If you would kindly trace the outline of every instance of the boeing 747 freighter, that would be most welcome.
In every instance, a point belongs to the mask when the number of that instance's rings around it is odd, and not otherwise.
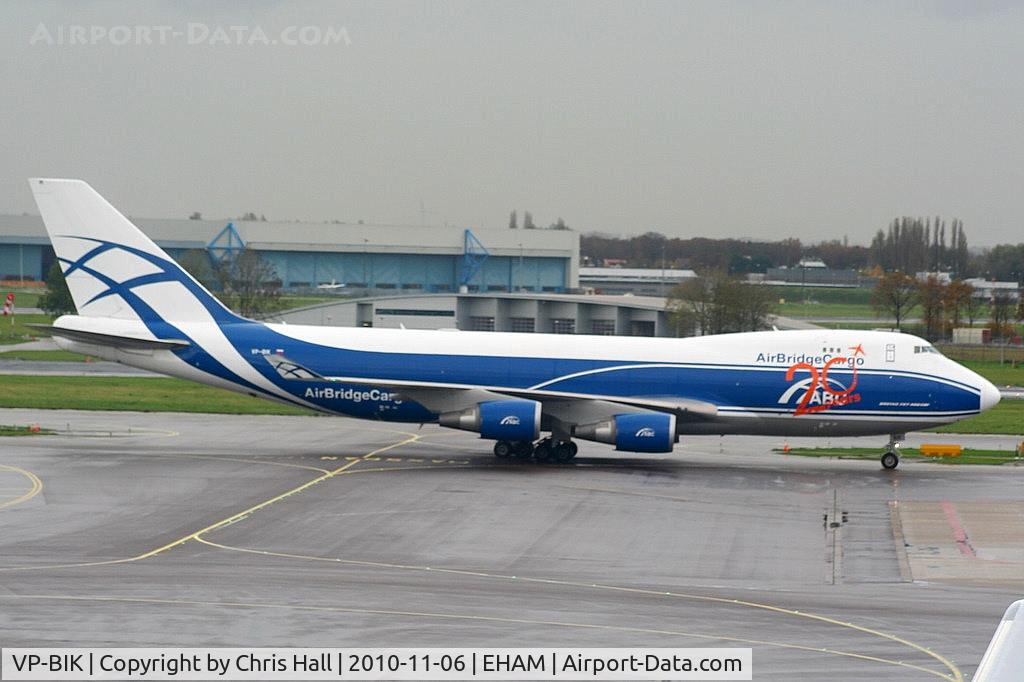
[[[957,422],[995,406],[1001,396],[995,386],[974,372],[944,357],[927,341],[908,334],[843,330],[766,331],[679,339],[482,332],[455,332],[282,325],[246,319],[230,311],[87,183],[71,179],[31,179],[30,184],[78,312],[58,318],[50,330],[64,348],[137,367],[327,413],[396,422],[428,423],[475,432],[494,442],[494,455],[566,462],[577,454],[574,438],[607,443],[625,452],[668,453],[681,436],[696,434],[757,434],[787,436],[889,435],[880,463],[889,470],[898,466],[898,443],[906,432]]]

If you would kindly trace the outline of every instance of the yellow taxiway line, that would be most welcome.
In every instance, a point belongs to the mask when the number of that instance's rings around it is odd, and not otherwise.
[[[925,647],[898,636],[849,622],[813,613],[752,601],[678,592],[626,587],[606,584],[581,582],[417,565],[410,565],[286,553],[232,546],[214,542],[201,537],[195,537],[198,542],[218,549],[274,557],[316,561],[372,567],[456,575],[489,579],[607,591],[623,592],[648,596],[665,597],[707,602],[764,610],[784,615],[808,619],[857,631],[903,645],[919,652],[939,662],[948,670],[948,674],[899,661],[815,647],[771,642],[758,642],[722,636],[716,638],[742,642],[751,642],[837,654],[914,668],[953,682],[963,682],[962,673],[952,661]]]
[[[775,647],[807,652],[841,656],[916,670],[948,680],[957,679],[928,668],[901,661],[822,647],[817,647],[781,642],[665,629],[553,620],[514,618],[473,614],[398,610],[316,605],[288,604],[268,602],[223,601],[180,599],[149,597],[119,597],[72,595],[9,594],[0,595],[0,599],[69,601],[100,603],[126,603],[208,607],[267,609],[309,612],[344,613],[376,616],[425,618],[441,620],[454,620],[519,625],[536,625],[679,637]]]
[[[21,475],[28,479],[30,483],[30,489],[26,492],[18,497],[0,503],[0,510],[7,509],[32,499],[42,491],[43,485],[40,479],[32,472],[16,467],[10,465],[0,464],[0,470],[10,471]]]
[[[284,553],[229,546],[207,540],[201,536],[243,519],[254,513],[339,475],[344,474],[361,462],[380,461],[378,455],[422,439],[419,434],[404,434],[410,437],[348,460],[346,464],[330,470],[299,466],[324,473],[289,490],[150,551],[131,557],[106,561],[44,566],[4,567],[0,571],[39,570],[50,568],[85,567],[135,562],[150,558],[193,540],[217,549],[276,557],[448,574],[489,579],[666,597],[731,605],[768,611],[850,629],[906,646],[939,662],[948,670],[949,674],[900,661],[825,648],[724,636],[592,624],[503,618],[483,616],[292,605],[179,600],[27,595],[15,598],[63,599],[227,606],[246,606],[254,608],[288,608],[292,609],[475,620],[527,624],[541,624],[674,635],[766,645],[850,657],[918,670],[954,682],[963,682],[962,673],[950,660],[931,650],[899,636],[821,615],[752,601],[685,593],[551,579],[426,566],[396,564]],[[42,487],[40,480],[29,472],[4,465],[0,466],[23,474],[33,481],[33,489],[16,500],[0,505],[0,508],[22,502],[38,494]],[[383,472],[409,469],[408,467],[374,469]],[[248,460],[254,463],[277,463]]]

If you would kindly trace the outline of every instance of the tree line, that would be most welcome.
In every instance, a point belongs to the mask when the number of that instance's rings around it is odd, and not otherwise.
[[[925,272],[950,272],[955,277],[963,277],[970,265],[967,240],[962,221],[955,219],[951,221],[947,244],[947,223],[937,216],[933,224],[930,218],[922,219],[905,217],[892,220],[887,231],[879,230],[873,239],[870,248],[871,262],[887,271],[897,270],[908,273]]]
[[[534,221],[533,214],[529,211],[524,211],[522,225],[522,229],[541,229]],[[555,223],[550,224],[547,229],[556,230],[569,230],[570,228],[561,217],[558,217]],[[511,229],[519,229],[519,222],[517,210],[512,210],[510,214],[508,227]]]
[[[958,219],[900,217],[891,221],[887,228],[876,233],[869,246],[851,244],[848,239],[806,244],[795,238],[776,240],[713,239],[704,237],[674,238],[655,232],[629,237],[588,234],[581,235],[581,256],[586,264],[601,265],[606,261],[620,262],[628,267],[653,268],[689,268],[699,271],[722,270],[731,274],[764,273],[771,267],[795,267],[804,258],[821,258],[830,268],[866,271],[947,272],[956,278],[977,277],[1020,282],[1024,277],[1024,243],[999,245],[987,251],[971,252],[963,222]]]
[[[988,318],[987,325],[994,339],[1008,340],[1015,335],[1013,320],[1024,320],[1024,302],[1008,290],[994,289],[990,298],[976,296],[975,287],[961,280],[944,281],[933,274],[920,278],[912,277],[900,271],[894,271],[880,276],[872,293],[872,304],[878,314],[893,317],[897,329],[901,329],[906,320],[914,310],[920,314],[922,335],[930,340],[947,339],[955,328],[974,326],[975,322]]]

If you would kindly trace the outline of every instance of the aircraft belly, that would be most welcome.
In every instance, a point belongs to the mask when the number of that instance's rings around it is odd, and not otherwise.
[[[737,415],[722,416],[713,422],[681,422],[677,429],[681,435],[762,435],[788,437],[832,437],[886,435],[930,428],[949,423],[949,419],[921,415],[920,420],[898,420],[881,416],[875,419],[833,419],[786,415],[759,415],[748,413],[749,416]]]

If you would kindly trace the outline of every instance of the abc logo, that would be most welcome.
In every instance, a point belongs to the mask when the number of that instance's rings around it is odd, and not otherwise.
[[[500,425],[505,426],[518,426],[522,423],[519,417],[514,415],[510,415],[501,419]]]
[[[636,432],[635,437],[640,438],[651,438],[655,437],[655,430],[650,427],[644,427]]]

